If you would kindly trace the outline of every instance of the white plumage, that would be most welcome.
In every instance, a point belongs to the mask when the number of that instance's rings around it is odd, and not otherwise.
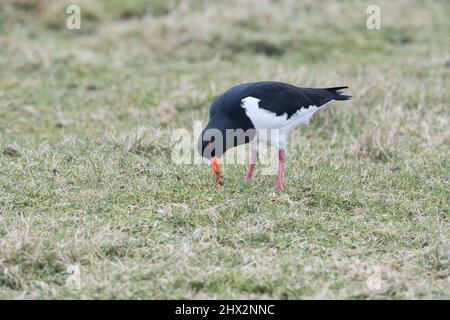
[[[302,107],[294,114],[290,117],[285,113],[279,116],[275,113],[260,107],[259,104],[261,100],[254,97],[250,96],[241,100],[241,107],[245,109],[245,112],[252,122],[257,132],[263,129],[268,130],[278,129],[279,130],[277,135],[270,135],[268,136],[276,136],[278,141],[268,141],[280,147],[286,147],[287,143],[287,138],[291,130],[302,124],[308,123],[313,114],[319,109],[316,105],[311,105],[306,108]]]

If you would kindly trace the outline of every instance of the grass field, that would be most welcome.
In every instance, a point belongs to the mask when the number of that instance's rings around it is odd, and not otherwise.
[[[394,299],[450,298],[449,124],[450,98],[450,3],[446,1],[236,1],[97,1],[3,0],[0,7],[0,298],[49,299],[59,298],[134,299],[186,298],[365,299],[381,298]],[[244,181],[245,165],[224,165],[225,188],[216,190],[211,169],[206,165],[177,165],[171,161],[173,129],[184,128],[192,131],[193,120],[208,120],[209,105],[216,95],[239,82],[277,80],[309,87],[349,85],[350,102],[336,103],[315,115],[310,123],[292,134],[287,155],[286,191],[275,192],[275,177],[257,174],[249,186]],[[66,5],[73,3],[81,5],[81,30],[66,29]],[[373,3],[381,8],[381,30],[368,30],[366,7]],[[70,284],[71,271],[80,276],[79,288]]]

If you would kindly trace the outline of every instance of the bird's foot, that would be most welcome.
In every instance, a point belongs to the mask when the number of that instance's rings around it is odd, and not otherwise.
[[[224,184],[223,180],[223,176],[219,174],[217,175],[216,176],[216,187],[221,188],[223,188]]]
[[[277,181],[276,187],[278,191],[282,191],[284,190],[284,186],[282,181]]]
[[[245,182],[247,183],[251,182],[252,178],[252,176],[250,176],[246,175],[244,179]]]
[[[247,182],[250,182],[252,179],[253,173],[255,168],[255,164],[250,164],[248,171],[244,179],[246,183]]]

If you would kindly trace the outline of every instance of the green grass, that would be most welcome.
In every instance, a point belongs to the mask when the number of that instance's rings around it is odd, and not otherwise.
[[[65,30],[65,1],[5,0],[0,8],[0,298],[97,298],[101,299],[146,298],[327,298],[448,299],[450,274],[449,149],[450,26],[448,1],[376,1],[381,8],[382,30],[366,29],[366,1],[323,2],[239,1],[233,5],[226,1],[207,2],[153,1],[78,1],[82,9],[82,31]],[[310,123],[292,134],[287,155],[286,192],[275,192],[275,177],[257,173],[253,183],[244,184],[245,165],[224,165],[225,189],[216,189],[210,168],[205,165],[176,165],[170,158],[175,143],[170,137],[173,129],[186,128],[192,132],[193,120],[207,121],[211,101],[222,91],[238,83],[270,79],[289,82],[302,86],[349,86],[353,101],[335,104],[314,116]],[[66,285],[69,266],[79,264],[82,284],[79,290]],[[374,276],[379,280],[379,288],[368,285]]]

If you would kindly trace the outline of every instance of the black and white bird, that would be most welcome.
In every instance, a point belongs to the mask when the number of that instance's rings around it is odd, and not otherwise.
[[[269,143],[278,147],[279,159],[277,178],[277,190],[283,190],[283,180],[285,168],[286,149],[289,132],[298,126],[308,122],[314,113],[333,100],[350,100],[351,96],[342,94],[341,90],[349,88],[345,86],[328,88],[303,88],[282,82],[266,81],[238,85],[229,89],[216,98],[210,109],[210,120],[199,138],[198,149],[201,155],[210,160],[216,179],[216,184],[222,186],[223,180],[220,171],[219,159],[227,150],[241,144],[248,143],[254,139],[262,130],[278,130],[277,138]],[[258,149],[251,151],[250,164],[245,180],[250,182],[258,157]],[[227,134],[230,130],[235,132],[231,140]]]

